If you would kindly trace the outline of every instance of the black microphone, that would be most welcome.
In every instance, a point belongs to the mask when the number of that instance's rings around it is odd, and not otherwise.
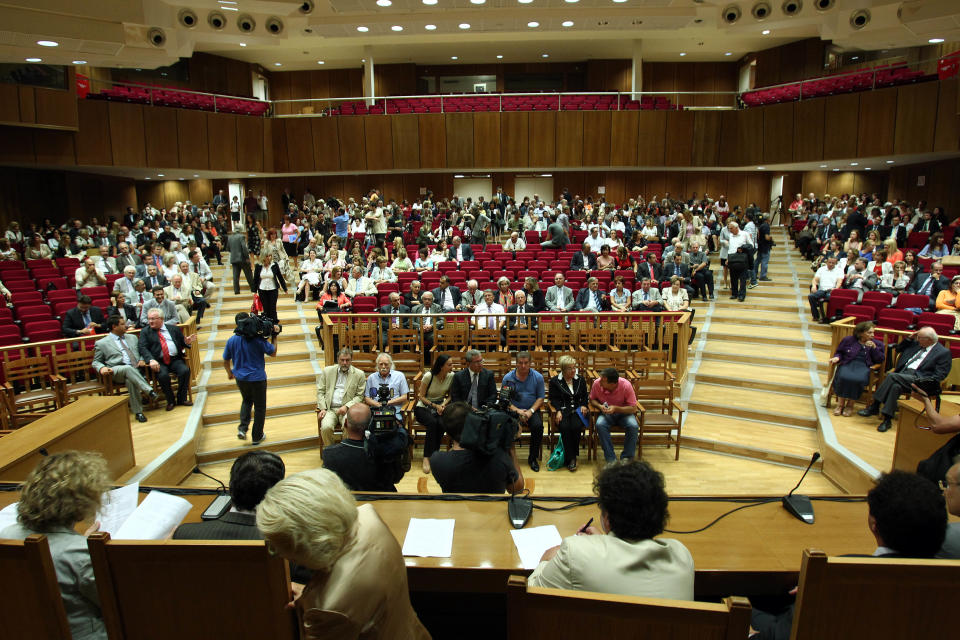
[[[192,471],[194,473],[202,475],[217,482],[220,486],[219,492],[223,494],[228,494],[229,490],[223,482],[209,474],[206,473],[200,469],[199,465],[196,465]]]
[[[820,457],[820,452],[815,452],[812,457],[809,464],[797,485],[785,496],[782,499],[782,506],[795,517],[805,523],[810,524],[814,524],[814,511],[809,497],[804,495],[793,495],[803,481],[807,474],[815,463]]]

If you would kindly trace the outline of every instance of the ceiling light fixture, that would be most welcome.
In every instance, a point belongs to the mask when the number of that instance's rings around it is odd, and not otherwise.
[[[282,67],[282,63],[277,62],[273,64],[275,65],[274,66],[280,67],[281,65]]]
[[[568,20],[561,23],[562,27],[570,27],[574,26],[574,22],[569,20]]]
[[[869,167],[865,167],[864,169],[865,171],[869,171],[872,169]]]
[[[485,0],[470,0],[471,4],[481,5],[485,3],[487,1]]]
[[[725,52],[724,55],[727,56],[732,56],[732,52]]]
[[[458,60],[458,56],[451,56],[451,60]]]
[[[886,164],[892,164],[896,161],[892,160],[888,160],[887,159]]]
[[[759,166],[758,165],[757,170],[765,170],[765,167],[761,166]]]
[[[503,55],[501,54],[499,54],[497,55],[496,56],[497,59],[502,59],[503,57]]]
[[[628,0],[613,0],[614,3],[623,3],[627,1]]]
[[[321,60],[319,60],[318,59],[317,64],[321,65],[325,64],[325,61]]]
[[[768,29],[766,29],[762,31],[762,35],[768,35],[772,32]]]
[[[76,65],[83,65],[87,64],[87,61],[83,60],[75,60],[71,62]]]
[[[532,3],[533,0],[519,0],[517,1],[521,4],[528,4]]]
[[[579,2],[579,0],[565,0],[565,2],[573,4]]]
[[[391,28],[392,31],[397,32],[403,31],[403,27],[399,25],[395,25],[391,26]]]
[[[531,28],[536,28],[540,26],[538,21],[532,21],[527,23],[527,26]]]
[[[165,174],[161,174],[159,173],[158,172],[157,177],[165,177]]]
[[[831,171],[835,172],[839,172],[840,170],[839,168],[835,168]]]
[[[457,26],[459,26],[459,28],[463,30],[470,29],[471,25],[468,23],[461,23]]]
[[[456,179],[460,179],[464,177],[464,175],[462,174],[455,174],[454,177]]]
[[[144,178],[147,180],[149,180],[152,179],[148,176]]]
[[[822,164],[821,163],[820,168],[826,168],[829,166],[826,164]]]
[[[681,52],[678,54],[682,57],[683,57],[687,55],[686,52]]]
[[[36,43],[37,45],[47,47],[57,47],[59,43],[54,41],[48,40],[38,40]]]
[[[248,177],[256,177],[256,174],[248,174]]]
[[[241,43],[243,42],[239,43],[239,46],[241,47],[245,47],[248,45],[245,43]]]
[[[858,166],[859,163],[857,162],[852,162],[851,161],[850,166]]]
[[[425,29],[430,31],[438,29],[437,28],[437,26],[433,24],[427,24],[426,26],[425,24]]]
[[[944,38],[930,38],[927,43],[934,44],[939,44],[944,42]]]
[[[223,6],[222,9],[227,10],[234,11],[238,11],[240,10],[236,7],[227,6]]]
[[[25,61],[31,63],[37,63],[42,62],[42,58],[32,57],[30,58],[26,58]]]
[[[370,29],[366,26],[359,26],[355,29],[359,32],[368,32],[369,30]]]
[[[545,53],[540,56],[543,58],[548,58],[549,56],[550,55]]]
[[[381,7],[390,7],[392,4],[392,0],[376,0],[376,4]]]
[[[199,174],[193,174],[194,179],[195,178],[198,178],[199,176]]]
[[[423,4],[428,5],[436,5],[438,1],[439,0],[422,0]]]

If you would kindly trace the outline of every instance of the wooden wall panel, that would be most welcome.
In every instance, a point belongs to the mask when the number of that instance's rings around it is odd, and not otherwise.
[[[113,160],[108,108],[108,103],[94,100],[83,100],[78,102],[78,116],[79,130],[76,135],[76,149],[77,163],[81,165],[113,165]]]
[[[183,109],[176,109],[177,129],[178,166],[183,168],[200,169],[209,169],[209,145],[206,112]]]
[[[860,94],[853,93],[836,96],[825,99],[823,146],[823,159],[837,159],[852,158],[857,155],[857,141],[853,134],[858,131]]]
[[[660,171],[646,172],[645,179],[645,187],[646,191],[643,195],[648,199],[662,199],[666,190],[665,173]]]
[[[418,116],[411,114],[392,116],[392,147],[394,169],[418,169],[420,165],[419,135]]]
[[[739,164],[738,141],[740,124],[739,112],[735,111],[722,111],[721,116],[720,151],[719,166],[730,166]]]
[[[266,172],[275,172],[275,164],[273,148],[273,134],[275,122],[273,118],[265,118],[263,122],[263,170]]]
[[[937,118],[937,109],[933,106],[938,104],[939,94],[939,85],[933,81],[911,85],[906,85],[898,88],[894,144],[894,154],[925,153],[933,150],[935,130]]]
[[[763,156],[763,123],[766,107],[759,109],[747,109],[738,112],[739,118],[737,137],[737,156],[739,165],[751,165],[758,164]]]
[[[18,89],[17,85],[5,83],[0,83],[0,122],[5,123],[19,123],[19,106]]]
[[[694,120],[693,143],[691,159],[691,166],[715,166],[719,164],[719,158],[722,116],[720,112],[712,111],[696,111]]]
[[[179,167],[179,158],[177,120],[177,109],[164,107],[151,107],[143,110],[143,119],[145,139],[147,166],[159,168],[174,168]]]
[[[747,173],[743,172],[728,172],[715,176],[708,176],[708,192],[712,197],[717,198],[721,195],[726,196],[727,200],[731,207],[738,205],[745,207],[748,191],[749,182]]]
[[[208,149],[209,169],[217,171],[237,171],[237,161],[236,116],[231,114],[215,113],[207,113]]]
[[[500,167],[524,167],[529,166],[529,112],[502,112],[500,130]]]
[[[706,185],[703,193],[716,200],[722,195],[728,195],[728,190],[731,185],[730,181],[732,176],[742,176],[742,173],[734,172],[708,172],[706,176]]]
[[[362,116],[364,128],[367,170],[388,170],[393,168],[392,118],[379,115]]]
[[[590,167],[610,166],[612,164],[610,155],[611,145],[612,120],[610,111],[589,111],[583,112],[582,165]]]
[[[583,165],[583,141],[584,137],[583,118],[584,112],[576,111],[561,111],[557,113],[556,128],[556,154],[555,165],[561,167],[570,166],[577,167]]]
[[[314,159],[313,138],[310,118],[288,118],[283,120],[283,125],[286,131],[287,149],[287,166],[289,172],[310,172],[315,170]]]
[[[747,191],[742,202],[746,204],[750,203],[754,203],[766,209],[770,199],[770,173],[757,171],[747,173]]]
[[[898,88],[893,87],[860,93],[860,105],[857,153],[861,157],[868,157],[893,154],[894,144],[894,136],[897,114],[897,102]]]
[[[340,168],[344,171],[361,171],[366,169],[366,157],[363,122],[362,118],[355,116],[351,117],[337,117],[340,145]]]
[[[480,168],[496,168],[500,166],[501,148],[501,114],[497,112],[481,112],[473,114],[473,166]]]
[[[36,162],[41,165],[72,165],[76,164],[74,133],[69,131],[42,129],[37,129],[33,131]]]
[[[664,197],[675,198],[679,198],[684,197],[685,193],[684,184],[684,172],[664,172]]]
[[[274,122],[272,145],[274,161],[274,168],[275,172],[281,173],[288,172],[288,167],[287,143],[286,130],[283,121],[278,120]],[[270,202],[277,202],[279,201],[268,194],[268,198]],[[270,205],[272,210],[276,210],[276,205]]]
[[[617,167],[632,167],[637,165],[639,111],[617,111],[611,113],[610,165]]]
[[[557,117],[557,112],[529,112],[529,166],[534,167],[552,167],[556,165],[557,145],[556,135]]]
[[[665,159],[664,164],[668,166],[691,166],[691,162],[693,146],[693,136],[695,113],[691,111],[668,111],[666,122],[666,138]]]
[[[173,180],[163,181],[164,199],[168,207],[177,202],[184,202],[190,199],[188,187],[186,181]]]
[[[959,80],[955,78],[939,82],[940,90],[937,108],[937,116],[934,145],[934,152],[960,150],[960,119],[958,105],[960,96],[958,90]]]
[[[638,146],[637,165],[642,166],[663,167],[665,155],[666,127],[666,111],[639,111],[638,116]]]
[[[36,122],[43,125],[76,129],[78,125],[78,102],[74,91],[34,88]]]
[[[19,119],[21,123],[36,123],[36,109],[34,88],[29,86],[18,86],[19,114]]]
[[[315,171],[335,171],[340,169],[340,150],[338,118],[310,118],[311,132],[313,143],[314,165]]]
[[[794,120],[793,161],[800,162],[823,159],[824,136],[825,98],[806,100],[794,104]]]
[[[446,159],[448,168],[469,169],[473,166],[474,156],[474,134],[473,125],[474,113],[449,113],[444,115],[446,132]]]
[[[0,139],[4,140],[0,147],[0,162],[20,165],[35,164],[36,158],[33,133],[31,129],[18,126],[0,127]]]
[[[195,204],[207,202],[211,202],[213,198],[212,183],[209,179],[195,179],[187,181],[188,186],[189,198],[191,202]]]
[[[853,176],[853,172],[836,172],[830,171],[827,176],[827,183],[826,192],[832,195],[838,195],[853,192],[854,183]]]
[[[813,192],[817,197],[827,193],[827,171],[808,171],[803,173],[801,193],[805,196]]]
[[[265,119],[248,116],[238,116],[236,120],[237,152],[237,167],[238,171],[259,172],[264,171],[263,123]]]
[[[421,168],[443,168],[447,167],[446,156],[446,129],[445,116],[438,114],[422,114],[417,116],[419,133],[419,155]]]
[[[115,102],[109,102],[108,107],[108,112],[113,164],[117,166],[143,167],[146,163],[143,111],[144,107],[140,105]]]
[[[706,189],[706,172],[696,171],[689,171],[684,174],[685,194],[689,197],[696,195],[698,198],[702,196]]]
[[[782,104],[772,105],[763,108],[764,112],[763,123],[763,163],[784,163],[791,162],[793,158],[793,149],[794,135],[793,128],[795,119],[794,112],[794,103],[790,102]]]

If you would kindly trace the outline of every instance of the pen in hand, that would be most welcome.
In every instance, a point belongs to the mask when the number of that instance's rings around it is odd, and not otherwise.
[[[577,533],[585,533],[592,523],[594,519],[592,516],[585,525],[580,529],[579,529]]]

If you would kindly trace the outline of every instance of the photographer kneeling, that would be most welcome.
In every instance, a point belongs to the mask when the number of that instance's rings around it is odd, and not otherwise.
[[[452,442],[451,451],[435,452],[430,459],[431,471],[444,493],[516,493],[524,489],[524,481],[516,453],[515,445],[511,442],[508,449],[499,447],[490,455],[467,449],[461,446],[465,422],[473,410],[467,402],[457,401],[447,405],[441,417],[444,429]]]
[[[267,338],[272,338],[280,328],[273,324],[270,319],[241,312],[235,316],[236,326],[234,333],[228,340],[223,353],[223,365],[229,379],[235,379],[242,398],[237,438],[245,440],[251,417],[251,406],[253,409],[253,445],[260,444],[265,438],[264,429],[266,406],[267,377],[265,369],[264,354],[274,356],[277,349]]]

